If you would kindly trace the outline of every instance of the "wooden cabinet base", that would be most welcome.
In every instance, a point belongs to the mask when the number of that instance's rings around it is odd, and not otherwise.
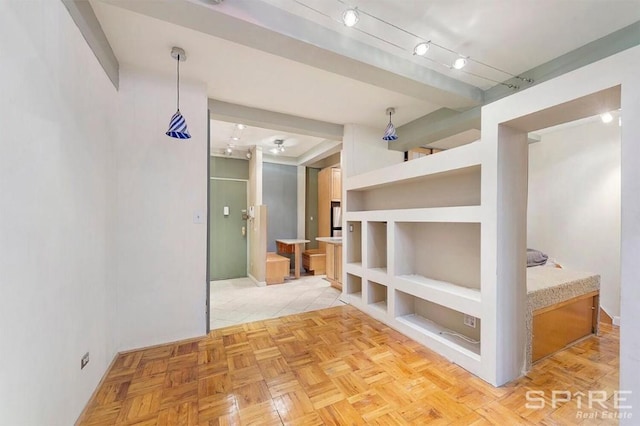
[[[331,285],[331,287],[333,287],[341,291],[342,291],[342,283],[338,281],[333,280],[329,280]]]
[[[534,312],[533,321],[532,358],[534,362],[546,356],[556,352],[576,341],[595,332],[597,323],[598,292],[592,292]]]

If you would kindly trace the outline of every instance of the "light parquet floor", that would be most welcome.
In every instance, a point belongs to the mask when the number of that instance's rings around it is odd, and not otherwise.
[[[578,417],[577,400],[551,407],[551,390],[583,391],[604,390],[611,396],[618,387],[618,332],[603,324],[601,336],[589,338],[536,364],[529,375],[496,389],[421,345],[349,306],[343,306],[218,329],[205,338],[161,346],[120,355],[89,403],[79,424],[84,425],[285,425],[375,425],[432,424],[437,425],[614,424],[618,421],[604,418],[603,413],[583,408],[582,412],[594,411],[594,420]],[[525,395],[528,390],[544,391],[547,402],[543,409],[527,409]],[[607,401],[609,412],[613,412],[611,397]]]

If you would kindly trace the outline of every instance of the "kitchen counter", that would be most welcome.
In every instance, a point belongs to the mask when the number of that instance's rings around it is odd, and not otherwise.
[[[317,242],[318,241],[336,245],[342,245],[342,237],[316,237]]]
[[[342,290],[342,237],[316,237],[316,240],[322,242],[326,243],[326,279],[330,282],[332,287]]]

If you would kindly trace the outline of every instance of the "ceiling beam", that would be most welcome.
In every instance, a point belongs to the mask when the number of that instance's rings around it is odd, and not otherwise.
[[[480,129],[481,110],[479,106],[463,112],[458,112],[450,109],[444,108],[435,111],[399,127],[396,130],[399,137],[397,141],[389,142],[389,149],[399,151],[407,151],[412,148],[426,145],[471,129]]]
[[[529,84],[513,79],[506,82],[522,86],[520,91],[610,56],[640,44],[640,21],[626,27],[565,54],[519,75],[534,79],[534,84]],[[438,110],[396,128],[399,140],[388,144],[390,150],[404,151],[431,143],[443,138],[449,137],[471,129],[480,129],[481,105],[462,112],[458,112],[447,109]],[[484,93],[485,105],[512,94],[514,90],[502,85],[496,85]]]
[[[119,63],[98,20],[90,3],[85,0],[61,0],[78,28],[100,64],[116,89],[119,89]]]
[[[259,0],[236,0],[215,6],[184,0],[161,0],[149,1],[127,0],[102,0],[109,4],[233,42],[379,87],[419,99],[457,109],[474,106],[483,103],[483,93],[480,89],[388,52],[351,38],[284,10]]]
[[[210,113],[210,118],[223,121],[235,123],[240,123],[252,126],[318,137],[335,141],[341,141],[343,137],[343,126],[339,124],[330,123],[261,109],[220,101],[213,99],[208,99],[208,105]]]
[[[328,157],[340,152],[342,148],[342,143],[337,141],[326,140],[317,145],[307,152],[303,154],[297,159],[298,165],[305,166],[311,166]]]

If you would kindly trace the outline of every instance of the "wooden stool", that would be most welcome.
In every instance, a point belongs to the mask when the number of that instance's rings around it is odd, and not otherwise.
[[[303,252],[302,257],[302,265],[307,271],[313,275],[324,275],[326,270],[326,253],[319,249],[311,249]]]
[[[285,278],[285,277],[289,276],[290,270],[290,260],[273,252],[268,252],[266,260],[266,283],[267,285],[283,283]]]

